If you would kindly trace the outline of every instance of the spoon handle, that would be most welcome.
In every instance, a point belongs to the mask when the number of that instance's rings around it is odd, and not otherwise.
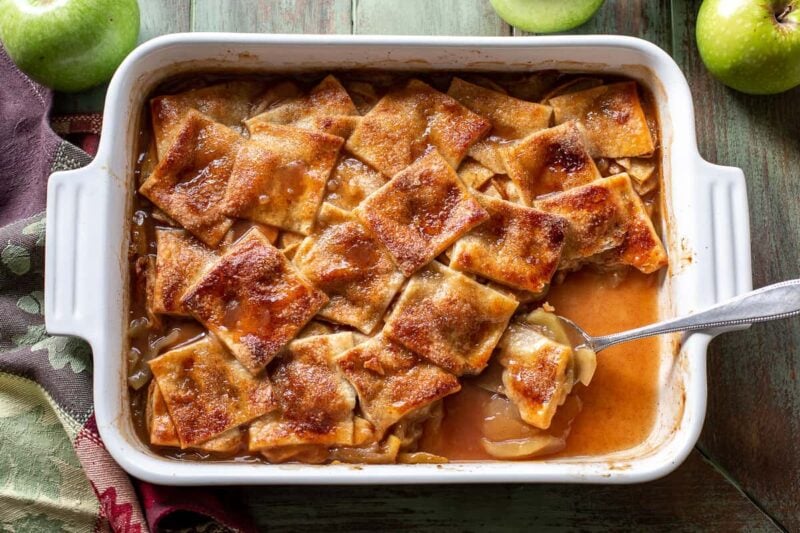
[[[592,338],[593,349],[598,351],[619,343],[657,335],[683,331],[692,331],[734,326],[787,318],[800,314],[800,278],[767,286],[738,296],[702,311],[686,316],[665,321],[620,333]]]

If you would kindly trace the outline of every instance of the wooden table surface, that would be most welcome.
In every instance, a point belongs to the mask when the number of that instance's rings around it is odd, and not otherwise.
[[[708,363],[709,387],[706,427],[693,454],[675,473],[661,480],[638,486],[504,485],[470,486],[340,487],[272,487],[243,489],[243,503],[263,526],[273,531],[308,529],[359,531],[399,528],[452,531],[477,530],[519,530],[533,527],[573,530],[745,530],[800,529],[800,320],[753,326],[749,331],[728,334],[712,342]],[[701,0],[608,0],[596,17],[573,33],[611,33],[638,36],[654,42],[672,54],[689,79],[695,100],[700,151],[710,161],[744,168],[748,183],[755,287],[800,276],[800,89],[772,97],[750,97],[727,89],[707,75],[695,47],[694,21]],[[485,35],[520,35],[495,15],[487,0],[156,0],[139,0],[142,11],[141,40],[176,31],[225,31],[299,33]],[[102,106],[103,88],[79,95],[58,95],[55,112],[96,111]]]

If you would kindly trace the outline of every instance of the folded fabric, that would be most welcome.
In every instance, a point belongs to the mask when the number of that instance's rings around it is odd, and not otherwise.
[[[253,530],[249,521],[238,513],[227,512],[216,493],[208,489],[174,489],[143,484],[139,487],[145,506],[141,504],[131,479],[111,458],[100,439],[93,414],[92,391],[92,354],[88,344],[77,338],[47,336],[44,325],[43,291],[46,181],[51,172],[81,167],[92,160],[88,154],[56,135],[48,123],[52,93],[26,77],[14,65],[0,45],[0,531],[101,531],[140,532],[166,530],[168,516],[176,512],[194,512],[169,526],[185,528],[184,524],[216,530]],[[71,120],[59,119],[57,127],[64,133],[74,133],[73,126],[96,133],[101,116],[90,115]],[[84,136],[82,146],[92,151],[97,145],[97,135]]]

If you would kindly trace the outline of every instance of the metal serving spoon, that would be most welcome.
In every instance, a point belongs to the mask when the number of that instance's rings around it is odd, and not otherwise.
[[[713,329],[782,319],[800,315],[800,278],[771,285],[740,295],[702,311],[683,317],[667,320],[628,331],[602,336],[593,337],[572,321],[566,318],[558,316],[562,323],[575,334],[571,338],[582,338],[585,346],[597,352],[617,344],[642,338],[671,333]]]

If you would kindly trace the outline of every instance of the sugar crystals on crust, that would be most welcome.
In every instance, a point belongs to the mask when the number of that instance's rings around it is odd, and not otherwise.
[[[225,213],[223,201],[238,149],[244,140],[239,134],[194,110],[189,110],[186,115],[181,127],[168,151],[152,173],[141,186],[139,192],[149,199],[168,215],[208,245],[214,247],[221,241],[233,222]]]
[[[488,219],[488,214],[472,196],[451,167],[436,151],[431,151],[401,172],[362,202],[354,212],[387,248],[404,274],[408,276],[432,260],[463,234]]]
[[[347,142],[347,150],[390,177],[402,170],[430,148],[435,147],[452,167],[456,168],[471,146],[488,132],[490,123],[445,94],[416,79],[412,79],[404,87],[389,92],[363,117]]]
[[[384,330],[386,336],[441,367],[458,375],[480,373],[486,365],[491,354],[518,305],[516,300],[483,285],[460,273],[434,261],[412,278],[406,286],[387,321]]]
[[[329,297],[331,301],[318,313],[321,318],[355,327],[366,334],[370,333],[380,321],[391,300],[402,284],[405,278],[397,268],[388,252],[382,245],[362,224],[355,216],[328,204],[323,204],[314,233],[305,239],[293,257],[293,262],[308,280]]]
[[[335,76],[329,74],[320,83],[310,90],[308,94],[291,96],[273,105],[262,113],[252,118],[249,122],[251,129],[254,124],[265,123],[285,124],[347,138],[359,121],[359,113],[348,93]]]
[[[451,83],[447,94],[475,113],[489,120],[492,126],[487,137],[474,144],[469,151],[469,155],[496,173],[505,173],[500,153],[501,148],[510,141],[522,138],[529,134],[549,127],[553,111],[549,106],[522,100],[454,77]]]
[[[648,125],[646,117],[640,102],[637,82],[631,81],[601,86],[552,98],[548,101],[554,109],[556,123],[560,124],[572,120],[577,120],[585,129],[590,152],[593,157],[625,158],[651,154],[655,149],[655,144]]]
[[[353,335],[349,331],[337,334],[312,336],[293,341],[289,344],[285,353],[268,370],[278,406],[277,410],[252,423],[249,430],[249,448],[253,450],[305,444],[328,445],[350,445],[353,441],[353,412],[356,402],[356,394],[335,363],[335,357],[353,347]]]
[[[588,260],[609,265],[620,264],[631,265],[646,273],[651,273],[667,264],[666,252],[640,199],[633,189],[628,175],[624,173],[594,181],[589,184],[539,199],[533,205],[538,209],[562,216],[568,221],[567,241],[560,268],[572,268]]]
[[[534,133],[500,151],[507,174],[516,185],[525,204],[530,206],[537,197],[554,192],[558,192],[599,179],[601,175],[586,148],[582,129],[577,122],[571,121],[558,126]]]
[[[254,377],[210,335],[185,346],[174,349],[150,361],[149,365],[155,377],[177,432],[182,448],[193,447],[275,409],[271,386],[268,380]]]
[[[265,90],[261,82],[245,81],[231,81],[170,95],[164,95],[153,98],[150,103],[152,124],[158,158],[163,159],[180,129],[180,125],[188,112],[193,109],[198,111],[210,119],[229,127],[238,133],[244,132],[244,121],[252,115],[257,97]]]
[[[189,289],[183,299],[183,304],[200,322],[221,339],[239,361],[252,373],[261,371],[328,301],[327,297],[308,282],[279,250],[273,246],[259,230],[254,228],[228,249]]]
[[[568,227],[564,218],[503,200],[476,193],[476,197],[489,214],[489,219],[456,242],[451,253],[450,268],[474,273],[512,287],[534,293],[541,293],[548,285],[558,266]]]
[[[170,415],[157,381],[155,379],[150,381],[146,407],[146,422],[150,443],[155,446],[180,447],[180,440],[175,426]],[[192,448],[199,451],[216,453],[228,455],[235,453],[241,449],[243,441],[243,434],[239,426],[226,431],[206,441],[192,446]]]
[[[187,289],[201,272],[205,269],[216,256],[214,252],[183,230],[176,229],[156,228],[156,248],[157,254],[151,304],[151,312],[156,313],[189,316],[190,314],[182,305],[181,300]]]
[[[324,195],[328,178],[336,162],[339,150],[343,142],[342,138],[322,133],[309,131],[291,126],[279,125],[266,122],[257,124],[248,121],[252,138],[240,151],[232,171],[224,203],[224,210],[228,215],[246,218],[265,224],[304,234],[310,232]]]
[[[426,407],[445,396],[460,391],[460,385],[456,377],[416,355],[398,344],[380,334],[358,345],[337,357],[337,363],[345,376],[357,391],[361,411],[374,427],[377,438],[381,437],[388,428],[406,416]]]

